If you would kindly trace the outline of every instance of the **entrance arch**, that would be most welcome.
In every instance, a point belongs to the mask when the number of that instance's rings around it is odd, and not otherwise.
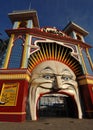
[[[28,61],[28,69],[31,74],[30,86],[29,91],[29,103],[30,113],[32,120],[37,120],[37,102],[39,98],[42,94],[49,93],[65,93],[68,95],[72,95],[69,97],[73,97],[73,98],[76,104],[76,105],[73,106],[77,106],[78,112],[78,118],[82,119],[82,111],[79,93],[79,89],[77,79],[77,77],[83,74],[82,67],[80,63],[77,58],[74,54],[75,50],[71,47],[66,46],[60,43],[52,42],[48,42],[42,41],[44,42],[37,42],[36,44],[39,48],[38,50],[32,53],[31,54]],[[73,101],[72,98],[68,98],[70,101],[70,102]],[[66,97],[66,99],[63,100],[66,100],[68,103],[66,104],[69,104],[69,102]]]
[[[38,99],[37,106],[37,116],[38,118],[43,117],[65,117],[78,118],[78,111],[76,103],[73,97],[72,95],[72,97],[66,94],[58,93],[48,93],[50,94],[45,94]]]
[[[64,94],[72,98],[64,98],[65,101],[66,99],[67,104],[71,105],[68,103],[74,101],[71,99],[74,99],[75,102],[77,107],[78,111],[78,118],[82,118],[82,113],[80,101],[79,95],[78,86],[76,79],[75,73],[72,71],[70,67],[63,63],[58,61],[51,60],[47,61],[49,60],[43,62],[39,64],[38,64],[32,72],[31,76],[31,85],[29,91],[29,103],[31,116],[32,120],[37,120],[37,105],[39,97],[41,97],[41,95],[43,95],[47,93],[59,93]],[[73,107],[74,109],[75,112],[75,107]],[[73,103],[70,104],[74,104],[74,102]],[[68,99],[70,100],[67,100]]]

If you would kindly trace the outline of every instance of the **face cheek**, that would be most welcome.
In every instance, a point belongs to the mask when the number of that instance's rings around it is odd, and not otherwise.
[[[49,89],[53,87],[53,86],[51,82],[47,82],[49,83],[42,83],[38,86],[42,88]]]
[[[63,89],[72,90],[75,91],[73,90],[77,91],[77,87],[78,85],[76,81],[74,80],[67,80],[69,81],[64,81],[61,87]]]
[[[53,83],[52,82],[51,80],[47,80],[43,78],[35,78],[37,79],[32,79],[31,84],[31,86],[35,87],[34,86],[46,88],[52,88]]]
[[[69,80],[68,83],[74,86],[78,86],[77,82],[74,80]]]

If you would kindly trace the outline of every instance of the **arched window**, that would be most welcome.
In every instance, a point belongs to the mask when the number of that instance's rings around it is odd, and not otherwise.
[[[77,39],[78,40],[82,41],[81,35],[80,37],[78,34],[76,35]]]
[[[23,49],[23,40],[20,38],[16,40],[15,39],[14,43],[11,53],[9,62],[8,67],[9,68],[20,68],[21,64],[22,55]]]
[[[23,23],[22,21],[19,25],[19,28],[26,28],[27,24],[24,20]]]

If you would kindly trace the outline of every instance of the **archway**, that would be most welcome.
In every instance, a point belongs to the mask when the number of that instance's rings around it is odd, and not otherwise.
[[[38,118],[45,117],[65,117],[78,118],[78,111],[76,103],[73,97],[70,96],[66,94],[53,93],[51,94],[50,92],[49,94],[45,94],[39,98],[37,105],[37,116]]]
[[[76,107],[74,107],[75,106],[77,106],[78,112],[78,118],[82,118],[82,111],[80,102],[79,91],[77,80],[76,76],[77,77],[80,76],[82,73],[82,69],[80,64],[78,60],[77,60],[71,55],[72,51],[71,48],[68,48],[55,43],[46,43],[48,44],[42,43],[38,43],[37,45],[41,48],[30,56],[28,64],[28,69],[31,73],[31,83],[29,91],[29,100],[30,112],[32,120],[37,120],[37,101],[42,94],[49,93],[65,93],[65,94],[70,96],[72,98],[64,98],[65,101],[66,99],[67,104],[70,104],[69,102],[73,102],[72,104],[76,103],[73,107],[74,110],[74,112]],[[74,99],[74,101],[73,100],[71,99]],[[68,101],[69,100],[71,101]]]

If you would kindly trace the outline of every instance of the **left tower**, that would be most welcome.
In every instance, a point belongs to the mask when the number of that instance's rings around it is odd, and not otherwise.
[[[6,31],[10,38],[9,43],[4,61],[1,69],[0,70],[0,121],[24,121],[26,118],[26,104],[28,92],[28,88],[30,80],[30,74],[27,69],[28,60],[31,47],[31,35],[29,35],[31,28],[35,27],[39,27],[37,12],[33,10],[29,11],[14,11],[13,13],[9,13],[9,17],[13,25],[13,28]]]

